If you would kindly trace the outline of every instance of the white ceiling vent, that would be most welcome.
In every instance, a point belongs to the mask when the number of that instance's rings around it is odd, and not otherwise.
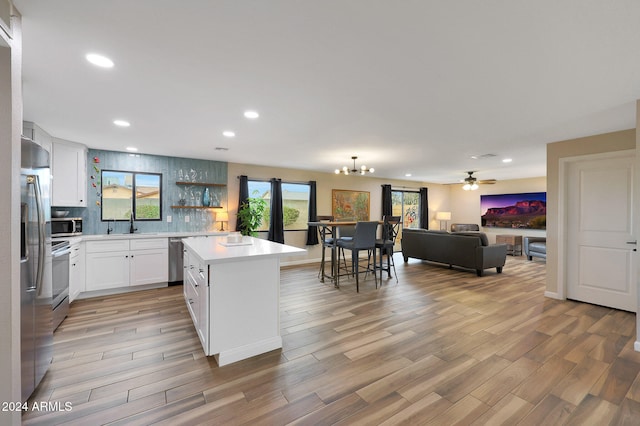
[[[487,153],[489,154],[475,155],[471,156],[472,159],[487,159],[495,157],[497,157],[497,154]]]

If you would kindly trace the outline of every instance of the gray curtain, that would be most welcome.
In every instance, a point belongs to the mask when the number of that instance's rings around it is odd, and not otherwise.
[[[282,190],[281,179],[271,179],[271,194],[270,217],[270,223],[268,235],[268,240],[274,242],[284,244],[284,235],[283,212]]]
[[[248,200],[249,196],[248,181],[248,176],[242,175],[238,177],[240,182],[239,185],[239,198],[238,211],[240,211],[242,204]],[[241,227],[242,225],[241,221],[239,217],[237,217],[236,224],[236,231],[241,231]]]
[[[310,187],[309,198],[309,208],[308,221],[317,221],[317,207],[316,184],[315,180],[309,182]],[[307,238],[306,245],[315,245],[319,244],[318,237],[317,227],[313,226],[309,226],[307,232]]]
[[[425,229],[429,229],[429,217],[428,194],[428,188],[422,187],[420,190],[420,200],[419,204],[420,214],[420,226]]]

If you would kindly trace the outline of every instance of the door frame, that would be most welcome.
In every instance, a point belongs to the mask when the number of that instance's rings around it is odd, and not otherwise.
[[[569,209],[569,199],[568,195],[571,189],[568,186],[570,165],[579,162],[614,158],[624,156],[636,156],[636,149],[623,150],[560,158],[559,163],[558,186],[559,190],[558,195],[558,215],[557,219],[558,227],[558,239],[557,244],[558,252],[557,283],[558,281],[557,292],[551,292],[545,291],[545,296],[562,300],[566,300],[568,282],[567,275],[568,268],[566,264],[568,256],[567,250],[571,247],[567,240],[568,230],[568,220],[567,213]],[[638,189],[634,188],[634,205],[637,205],[639,200],[635,199],[638,194]],[[638,179],[638,174],[636,169],[634,186]],[[636,271],[636,283],[638,279],[638,271]],[[633,229],[637,236],[637,229]],[[637,302],[636,304],[636,312],[638,311]],[[639,162],[636,157],[636,164]]]

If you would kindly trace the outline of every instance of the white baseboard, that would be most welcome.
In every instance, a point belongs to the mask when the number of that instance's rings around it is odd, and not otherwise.
[[[544,291],[544,296],[550,298],[558,300],[564,300],[563,296],[562,298],[557,292]]]
[[[80,292],[73,300],[77,300],[118,294],[158,288],[168,287],[168,282],[163,282],[159,283],[149,284],[143,285],[133,286],[99,290]]]
[[[283,262],[280,263],[281,266],[291,266],[307,264],[315,263],[319,263],[321,262],[321,258],[316,258],[318,259],[307,259],[295,260]],[[330,264],[330,260],[329,258],[329,262]]]
[[[219,366],[223,366],[229,364],[277,349],[282,348],[282,339],[279,335],[271,338],[240,347],[223,351],[215,355],[215,359]]]

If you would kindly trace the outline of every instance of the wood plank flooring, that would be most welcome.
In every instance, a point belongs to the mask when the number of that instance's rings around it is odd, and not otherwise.
[[[56,409],[25,412],[23,418],[24,425],[169,425],[404,424],[437,425],[474,424],[569,425],[640,424],[640,353],[634,352],[635,314],[571,301],[557,301],[544,297],[545,263],[509,257],[502,275],[490,269],[484,276],[419,261],[403,264],[401,255],[395,255],[399,282],[385,279],[377,291],[371,278],[361,283],[357,295],[354,280],[343,280],[339,289],[317,280],[317,264],[283,268],[281,291],[281,330],[285,348],[220,368],[212,358],[205,357],[182,298],[182,286],[77,301],[73,303],[68,317],[55,334],[54,360],[49,371],[30,402],[70,403],[72,410]]]

